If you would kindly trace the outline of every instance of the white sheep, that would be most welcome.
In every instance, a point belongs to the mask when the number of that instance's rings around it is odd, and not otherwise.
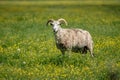
[[[93,58],[93,41],[91,36],[89,32],[85,30],[79,29],[67,29],[61,28],[61,24],[64,23],[67,25],[67,23],[65,19],[59,18],[61,19],[56,20],[52,19],[48,20],[47,25],[49,24],[53,26],[52,27],[54,32],[56,44],[57,48],[61,50],[60,51],[63,53],[61,54],[65,54],[65,51],[70,51],[69,54],[71,51],[78,52],[78,51],[83,53],[87,53],[87,51],[88,49],[90,53]]]

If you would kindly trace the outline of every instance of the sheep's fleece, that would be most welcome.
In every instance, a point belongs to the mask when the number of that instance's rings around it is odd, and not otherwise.
[[[90,53],[93,58],[93,41],[91,36],[89,32],[85,30],[79,29],[67,29],[61,28],[61,24],[64,23],[67,25],[67,23],[65,19],[61,18],[57,20],[52,19],[48,20],[47,25],[50,24],[51,24],[54,32],[56,44],[57,48],[61,50],[60,51],[63,53],[61,54],[65,54],[65,51],[69,51],[80,52],[84,54],[88,52],[87,51],[88,49]]]

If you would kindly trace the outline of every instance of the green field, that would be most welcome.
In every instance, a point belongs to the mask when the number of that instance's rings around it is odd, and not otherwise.
[[[4,2],[0,2],[0,80],[120,80],[120,4],[118,3],[114,4],[110,3],[110,4],[106,2],[106,4],[100,3],[81,3],[78,1],[70,1],[72,2],[62,1],[58,2],[56,1],[50,2],[50,1],[27,2],[12,2],[10,1],[6,2],[2,1]],[[95,57],[93,58],[91,57],[89,52],[83,56],[81,53],[76,53],[72,52],[70,59],[67,54],[63,56],[62,55],[60,51],[56,48],[55,43],[54,37],[51,26],[46,26],[46,22],[51,18],[55,19],[64,18],[68,22],[68,26],[62,25],[63,28],[79,28],[84,29],[90,32],[93,38],[94,44],[94,51]]]

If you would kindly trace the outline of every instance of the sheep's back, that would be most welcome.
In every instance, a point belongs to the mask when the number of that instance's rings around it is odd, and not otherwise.
[[[61,30],[58,34],[57,32],[57,42],[64,45],[66,47],[74,47],[78,46],[79,47],[83,47],[84,45],[88,45],[86,44],[87,40],[86,41],[87,37],[87,35],[86,37],[87,33],[86,35],[87,31],[80,29],[65,29]]]

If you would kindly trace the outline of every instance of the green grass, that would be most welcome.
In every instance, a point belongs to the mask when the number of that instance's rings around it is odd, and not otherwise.
[[[61,5],[58,2],[55,6],[55,1],[52,5],[50,2],[50,4],[46,1],[47,2],[33,4],[25,2],[26,3],[21,3],[17,6],[14,2],[12,3],[1,3],[0,6],[0,80],[119,80],[120,78],[120,5],[104,4],[87,5],[83,5],[74,2],[73,6],[69,1],[69,4],[64,4],[64,0]],[[91,34],[93,38],[94,42],[94,50],[95,56],[96,57],[92,58],[89,53],[84,56],[80,53],[72,53],[70,59],[67,54],[67,52],[65,56],[61,56],[61,52],[56,48],[54,38],[53,32],[51,27],[46,25],[47,20],[52,18],[56,19],[63,17],[68,22],[68,26],[61,25],[65,28],[81,28],[89,31]]]

